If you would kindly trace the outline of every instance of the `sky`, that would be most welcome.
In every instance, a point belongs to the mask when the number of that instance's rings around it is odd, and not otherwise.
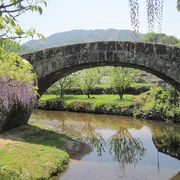
[[[128,0],[49,0],[48,6],[43,8],[43,12],[42,16],[37,13],[27,13],[23,15],[19,18],[19,22],[25,30],[31,27],[35,28],[40,32],[46,37],[58,32],[69,31],[76,29],[106,29],[110,28],[119,29],[128,29],[132,30],[129,13]],[[180,38],[180,12],[177,11],[176,6],[177,0],[164,0],[164,12],[163,23],[161,32],[169,35],[173,35]],[[139,0],[140,6],[140,27],[139,31],[142,33],[148,33],[146,10],[146,0]]]

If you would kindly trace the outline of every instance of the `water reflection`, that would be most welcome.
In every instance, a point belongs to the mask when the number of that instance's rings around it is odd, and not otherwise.
[[[56,130],[57,131],[62,134],[65,134],[70,137],[79,141],[84,142],[91,146],[92,148],[93,149],[97,151],[98,156],[101,156],[102,152],[104,152],[104,148],[106,145],[106,143],[101,134],[95,131],[95,126],[89,121],[84,122],[86,123],[78,124],[77,128],[74,124],[70,124],[64,120],[63,120],[58,124],[59,125],[54,127]]]
[[[152,130],[153,132],[153,141],[155,145],[159,151],[160,152],[164,152],[162,153],[168,154],[175,158],[180,159],[180,132],[178,128],[178,131],[176,131],[173,126],[163,126],[163,125],[160,127],[161,131],[160,131],[156,128]]]
[[[71,123],[63,118],[61,118],[63,119],[57,122],[53,126],[54,130],[55,128],[58,133],[65,134],[68,136],[72,138],[86,143],[91,146],[92,149],[96,151],[98,156],[101,156],[104,151],[105,153],[105,149],[108,149],[110,154],[113,156],[114,160],[122,163],[123,164],[127,164],[132,163],[136,164],[143,157],[145,153],[145,149],[142,142],[141,142],[140,138],[134,138],[128,130],[128,127],[124,126],[125,127],[119,127],[117,131],[111,136],[106,140],[104,138],[101,133],[100,134],[97,130],[97,126],[89,120],[86,120],[82,123]]]
[[[90,174],[87,170],[93,169],[93,173],[85,179],[136,179],[169,179],[173,177],[173,179],[179,179],[180,162],[174,158],[180,159],[180,125],[174,125],[158,122],[133,120],[133,118],[125,117],[102,115],[82,114],[76,113],[62,112],[42,111],[36,110],[32,116],[30,121],[34,121],[44,123],[50,127],[54,128],[57,132],[61,133],[88,144],[92,147],[93,151],[89,154],[83,157],[79,164],[75,164],[71,163],[66,173],[60,179],[68,179],[72,176],[76,179],[84,179],[84,175]],[[107,167],[109,171],[107,176],[99,176],[99,171],[107,171]],[[171,155],[169,157],[165,154]]]
[[[142,142],[141,142],[140,138],[134,138],[128,130],[128,129],[123,128],[119,128],[117,132],[113,135],[112,135],[108,141],[109,143],[109,148],[110,154],[113,154],[114,159],[117,161],[122,163],[123,165],[128,164],[136,164],[143,157],[145,153],[145,149]]]

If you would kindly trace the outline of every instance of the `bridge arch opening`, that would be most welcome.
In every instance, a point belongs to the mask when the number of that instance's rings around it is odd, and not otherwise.
[[[130,64],[132,65],[114,63],[98,63],[94,64],[83,64],[80,66],[76,66],[69,68],[65,68],[63,69],[59,72],[55,72],[50,75],[47,76],[39,81],[39,88],[40,86],[39,92],[40,96],[44,94],[47,90],[49,88],[55,83],[59,80],[73,73],[75,73],[79,71],[92,68],[103,67],[120,67],[134,69],[140,70],[141,72],[145,72],[154,76],[158,79],[162,80],[166,83],[173,87],[177,90],[179,90],[179,87],[175,85],[176,83],[174,80],[163,74],[161,74],[158,72],[153,71],[153,73],[151,69],[146,69],[143,67],[138,67],[135,65]],[[151,81],[149,78],[149,82]]]

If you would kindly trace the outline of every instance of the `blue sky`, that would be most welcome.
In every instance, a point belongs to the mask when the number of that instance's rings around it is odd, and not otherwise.
[[[121,29],[132,29],[130,21],[128,4],[126,0],[49,0],[48,6],[44,10],[42,15],[32,13],[28,13],[20,17],[19,21],[22,26],[26,29],[30,27],[34,27],[46,36],[48,36],[54,33],[73,30],[74,29],[106,29],[110,28]],[[162,33],[170,34],[176,36],[180,38],[180,12],[177,12],[176,5],[176,0],[165,0],[164,9],[164,15],[163,20]],[[146,17],[146,0],[139,0],[140,4],[140,32],[144,33],[148,32]]]

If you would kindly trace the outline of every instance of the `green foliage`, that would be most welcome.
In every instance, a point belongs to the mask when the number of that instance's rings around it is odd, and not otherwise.
[[[89,99],[90,97],[90,91],[100,82],[101,78],[101,74],[98,69],[99,68],[91,68],[89,69],[83,70],[78,72],[74,74],[74,78],[75,84],[77,84],[78,87],[82,90],[84,94],[88,96]]]
[[[125,95],[126,94],[130,94],[137,95],[145,92],[150,90],[150,84],[146,83],[134,83],[133,85],[126,89]],[[99,84],[93,88],[90,92],[91,95],[95,95],[110,94],[116,94],[113,89],[109,84]],[[69,95],[82,95],[83,93],[81,89],[77,87],[70,86],[70,87],[64,89],[64,94]],[[59,95],[60,93],[59,88],[56,83],[47,90],[45,94],[50,94]]]
[[[30,109],[35,105],[36,101],[37,91],[37,87],[35,86],[36,76],[32,71],[32,65],[27,61],[21,58],[20,56],[13,52],[6,52],[4,49],[0,48],[0,65],[1,63],[0,72],[0,99],[1,103],[0,110],[2,112],[7,112],[15,105],[20,105],[24,108]]]
[[[0,11],[0,38],[3,39],[14,39],[31,36],[32,38],[35,34],[36,35],[41,38],[44,36],[42,34],[37,32],[34,28],[30,28],[30,29],[26,31],[22,29],[22,27],[18,24],[17,23],[17,18],[21,15],[27,11],[38,12],[41,14],[42,14],[42,5],[47,5],[47,0],[34,0],[30,1],[26,0],[11,0],[7,1],[1,0]]]
[[[133,105],[135,102],[134,96],[132,95],[125,95],[123,100],[119,100],[116,95],[109,95],[105,94],[103,95],[96,95],[92,96],[95,97],[90,99],[85,95],[68,95],[63,98],[59,97],[61,96],[51,95],[43,95],[40,99],[40,103],[45,101],[52,100],[61,100],[67,103],[68,104],[74,101],[87,102],[94,103],[92,104],[97,105],[109,103],[116,105]]]
[[[85,95],[80,95],[66,96],[65,98],[61,99],[61,98],[54,95],[44,95],[40,100],[38,106],[39,109],[56,110],[65,110],[77,112],[82,112],[95,113],[106,114],[127,115],[133,115],[133,108],[136,103],[135,100],[134,96],[130,95],[126,95],[123,100],[119,100],[116,95],[98,95],[92,96],[94,97],[90,99]]]
[[[128,88],[139,79],[140,73],[140,71],[138,70],[128,68],[116,67],[114,69],[113,67],[111,78],[112,87],[114,88],[115,92],[119,95],[120,99],[123,99],[123,95],[125,94],[127,88]]]
[[[36,75],[31,72],[32,70],[32,66],[30,63],[23,59],[15,53],[11,53],[7,52],[1,48],[0,49],[0,62],[1,66],[0,71],[0,77],[9,78],[9,80],[13,80],[13,79],[26,83],[33,83],[33,82],[36,77]]]
[[[9,52],[18,52],[20,49],[20,44],[13,40],[7,39],[0,39],[0,47],[6,51]]]
[[[61,98],[64,97],[65,91],[67,89],[73,86],[74,83],[73,74],[66,76],[65,77],[61,79],[53,85],[53,86],[57,88],[59,92],[58,94],[60,94]]]
[[[179,41],[176,45],[176,46],[180,46],[180,42]]]
[[[145,96],[144,101],[144,103],[140,110],[144,112],[144,116],[147,117],[147,116],[151,116],[152,111],[153,112],[152,116],[154,115],[161,116],[159,117],[163,120],[173,120],[175,121],[179,119],[180,115],[180,95],[177,91],[172,88],[168,86],[164,87],[166,88],[157,87],[159,86],[152,88],[149,92],[147,96]]]
[[[144,39],[142,39],[146,42],[163,43],[161,44],[175,45],[179,43],[180,43],[180,40],[173,36],[167,36],[166,34],[156,33],[148,33],[144,35]]]
[[[36,75],[32,73],[32,67],[29,62],[23,59],[15,53],[19,50],[19,45],[16,41],[16,39],[37,35],[39,37],[43,36],[33,28],[31,28],[27,31],[23,30],[21,26],[17,22],[17,18],[24,13],[28,11],[34,11],[42,13],[42,9],[40,5],[47,5],[47,0],[34,0],[30,1],[26,0],[7,0],[9,1],[0,0],[0,11],[0,61],[1,65],[0,70],[0,78],[1,94],[0,98],[2,102],[1,110],[8,110],[13,103],[16,104],[20,103],[24,107],[30,108],[30,103],[32,107],[36,100],[37,87],[34,86],[35,82],[33,81],[36,79]]]
[[[64,94],[68,95],[69,94],[77,95],[86,94],[87,96],[87,92],[92,95],[105,94],[117,94],[117,92],[111,87],[112,83],[111,82],[113,78],[111,78],[112,76],[112,72],[114,67],[108,66],[104,67],[102,67],[94,68],[90,70],[88,69],[66,76],[59,81],[53,85],[47,90],[46,94],[54,94],[64,96]],[[132,94],[136,95],[146,91],[150,89],[150,84],[146,83],[139,83],[139,80],[136,84],[135,80],[132,84],[131,82],[130,85],[126,88],[124,93],[127,94]],[[136,70],[131,69],[130,71],[131,71],[130,75],[135,75],[132,73],[137,72],[141,72]],[[127,74],[125,71],[124,73],[125,77]],[[127,81],[127,77],[123,80]],[[129,84],[129,80],[125,83]],[[138,79],[136,76],[136,80]],[[129,77],[128,80],[130,79]]]

